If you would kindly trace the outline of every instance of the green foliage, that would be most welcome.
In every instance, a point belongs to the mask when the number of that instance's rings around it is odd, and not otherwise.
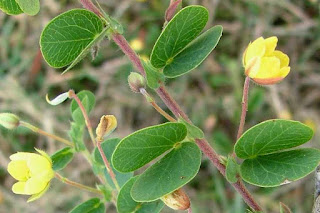
[[[252,159],[246,159],[241,166],[241,177],[247,182],[256,185],[264,187],[273,187],[288,183],[300,179],[304,177],[310,173],[316,168],[320,161],[320,151],[316,149],[304,148],[305,149],[292,150],[283,152],[260,156]]]
[[[85,146],[83,140],[83,135],[84,127],[81,123],[80,125],[74,122],[71,122],[71,128],[68,133],[71,139],[74,143],[75,145],[75,149],[76,151],[80,151],[85,150]]]
[[[105,213],[106,211],[104,203],[98,198],[93,198],[77,206],[69,212],[72,213]]]
[[[20,7],[21,10],[25,13],[32,16],[36,15],[39,12],[40,8],[40,4],[39,0],[15,0]]]
[[[53,170],[58,171],[63,169],[70,163],[73,158],[74,154],[74,150],[72,148],[68,147],[66,147],[54,153],[51,157],[53,164]]]
[[[239,165],[238,165],[233,157],[229,156],[227,161],[226,168],[226,178],[229,182],[233,183],[237,182],[237,176],[239,168]]]
[[[166,77],[173,78],[183,75],[199,66],[207,57],[217,45],[222,35],[222,30],[223,30],[222,26],[215,26],[210,29],[195,39],[184,49],[173,58],[172,62],[165,67],[163,72]]]
[[[113,153],[117,145],[119,144],[120,140],[121,139],[115,138],[111,139],[109,139],[101,143],[101,146],[104,152],[104,153],[108,160],[114,172],[118,183],[121,188],[133,175],[133,172],[127,173],[121,173],[114,169],[112,164],[111,159]],[[114,188],[115,188],[115,186],[109,174],[106,170],[103,160],[98,149],[99,148],[95,148],[93,152],[93,156],[95,161],[96,162],[104,169],[104,173],[109,184],[111,186]]]
[[[160,87],[160,83],[158,82],[164,82],[165,78],[164,76],[158,69],[154,68],[150,62],[150,61],[141,60],[143,66],[146,72],[146,77],[148,86],[152,89],[156,89]]]
[[[117,147],[112,157],[112,161],[115,168],[116,169],[121,172],[130,172],[135,170],[145,165],[157,157],[161,155],[165,152],[173,148],[177,142],[181,141],[185,138],[187,134],[187,130],[184,124],[178,123],[169,123],[153,126],[137,131],[123,139],[122,140]]]
[[[189,142],[180,143],[176,148],[172,150],[156,163],[147,169],[144,173],[140,175],[136,182],[134,184],[131,193],[132,197],[135,201],[144,202],[148,202],[156,200],[163,196],[172,192],[186,184],[194,178],[198,172],[201,162],[201,151],[195,143]]]
[[[208,20],[208,13],[207,9],[201,6],[197,6],[193,5],[184,8],[177,13],[167,25],[159,37],[153,49],[151,56],[151,61],[152,65],[156,68],[161,68],[165,66],[172,61],[175,56],[182,50],[193,40],[198,36],[205,26]]]
[[[313,134],[312,129],[305,125],[299,122],[295,121],[276,119],[278,120],[269,120],[261,123],[247,130],[237,142],[235,146],[235,152],[239,158],[245,159],[254,157],[259,155],[263,155],[287,149],[291,148],[296,147],[307,142],[312,138]]]
[[[23,13],[23,12],[18,4],[15,0],[0,0],[0,8],[1,10],[9,15],[17,15]]]
[[[78,62],[83,57],[87,49],[100,40],[102,36],[101,34],[104,30],[104,23],[98,16],[87,10],[79,9],[75,9],[66,12],[53,19],[45,28],[42,33],[40,40],[41,51],[45,59],[49,65],[55,68],[60,68],[71,64],[73,61]]]
[[[78,93],[77,94],[77,95],[86,110],[86,112],[89,114],[91,112],[95,105],[95,97],[93,93],[89,91],[85,90],[82,91]],[[75,100],[72,100],[70,108],[71,110],[72,117],[76,123],[83,124],[85,124],[85,120],[82,114],[82,112],[80,108]]]
[[[204,138],[204,134],[202,130],[196,126],[192,124],[189,123],[182,118],[179,118],[179,122],[183,123],[187,128],[187,129],[188,134],[186,135],[190,138],[196,139],[200,139]]]
[[[132,178],[121,188],[117,200],[117,212],[120,213],[126,213],[130,212],[139,213],[148,213],[153,212],[151,213],[156,213],[160,212],[164,205],[162,201],[158,200],[153,202],[144,203],[140,203],[133,200],[130,193],[133,185],[137,179],[139,177],[137,176]]]

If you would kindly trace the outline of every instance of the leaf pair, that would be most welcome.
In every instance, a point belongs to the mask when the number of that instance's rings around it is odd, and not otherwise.
[[[131,172],[140,168],[165,153],[164,157],[163,157],[150,167],[142,174],[137,179],[133,185],[131,191],[132,198],[137,202],[148,202],[157,200],[163,196],[172,192],[186,184],[195,177],[199,169],[201,161],[201,153],[197,145],[192,142],[183,142],[187,134],[187,129],[185,125],[181,123],[165,123],[165,124],[149,127],[138,131],[128,136],[121,141],[117,147],[112,157],[114,168],[121,172]]]
[[[157,69],[163,68],[164,75],[169,78],[174,78],[184,74],[194,69],[201,64],[204,59],[210,54],[217,44],[222,34],[222,26],[217,26],[213,27],[198,37],[200,33],[204,28],[208,20],[208,10],[201,6],[196,6],[195,5],[186,7],[177,13],[174,17],[168,24],[159,37],[153,49],[151,56],[151,64]]]
[[[313,171],[320,162],[320,151],[316,149],[306,148],[297,149],[288,151],[287,149],[294,148],[307,142],[313,137],[313,132],[311,128],[299,122],[286,120],[269,120],[259,124],[246,131],[238,141],[235,146],[235,152],[238,157],[244,159],[244,161],[241,165],[240,169],[241,177],[246,181],[252,184],[265,187],[272,187],[291,182],[300,179]]]
[[[39,12],[40,8],[40,4],[39,0],[0,0],[0,9],[6,13],[10,15],[17,15],[23,13],[27,13],[25,14],[33,16],[35,15]]]

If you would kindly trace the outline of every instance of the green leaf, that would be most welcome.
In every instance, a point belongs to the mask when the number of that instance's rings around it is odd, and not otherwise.
[[[120,142],[120,139],[118,138],[112,138],[114,139],[109,139],[101,143],[101,146],[104,151],[104,153],[106,156],[114,172],[118,183],[121,188],[133,175],[133,172],[129,173],[121,173],[114,169],[112,164],[111,159],[113,153],[116,147]],[[102,165],[104,169],[104,173],[109,184],[111,186],[114,188],[115,188],[115,186],[109,174],[106,169],[102,158],[98,149],[99,148],[95,148],[93,152],[94,159],[101,167]]]
[[[137,180],[138,176],[131,178],[121,189],[118,196],[117,201],[117,212],[120,213],[126,213],[130,212],[139,213],[156,213],[160,212],[164,205],[162,201],[158,200],[153,202],[144,203],[140,203],[133,200],[130,193],[133,185],[136,180]]]
[[[172,61],[173,58],[193,40],[198,36],[205,26],[208,20],[208,10],[201,6],[193,5],[184,8],[178,12],[168,24],[162,32],[155,44],[151,56],[151,64],[156,68],[161,68]]]
[[[150,61],[141,60],[143,66],[146,72],[146,77],[148,86],[152,89],[156,89],[160,87],[160,83],[158,82],[164,82],[165,78],[164,76],[158,69],[154,68],[150,62]]]
[[[40,10],[40,4],[39,0],[15,0],[20,7],[23,12],[31,16],[33,16],[37,14]]]
[[[23,13],[23,12],[15,0],[0,0],[0,9],[4,12],[9,15],[17,15]]]
[[[86,110],[86,112],[89,114],[91,112],[95,105],[95,97],[93,93],[89,91],[85,90],[82,91],[78,93],[77,94],[78,97]],[[72,100],[71,105],[71,111],[72,117],[76,123],[85,123],[85,120],[83,116],[82,112],[77,103],[75,100]]]
[[[191,42],[190,44],[177,55],[173,58],[172,62],[165,66],[163,71],[165,76],[169,78],[174,78],[183,75],[199,66],[208,56],[217,45],[222,35],[222,30],[223,30],[222,26],[215,26],[210,29]]]
[[[204,138],[204,134],[202,130],[196,126],[192,124],[189,123],[182,118],[179,118],[179,122],[183,123],[183,124],[187,127],[188,137],[190,137],[194,139],[200,139]]]
[[[238,157],[244,159],[250,158],[254,157],[258,155],[263,155],[291,148],[296,147],[307,142],[312,138],[313,134],[312,129],[305,125],[299,122],[295,121],[277,119],[275,120],[269,120],[261,123],[247,130],[237,142],[235,146],[235,152]]]
[[[164,124],[153,126],[139,130],[130,135],[123,139],[116,148],[115,152],[113,153],[112,160],[115,169],[121,172],[130,172],[142,167],[165,152],[174,147],[176,143],[182,141],[186,136],[187,130],[184,124],[178,123],[171,123],[169,122]]]
[[[247,182],[251,184],[263,187],[273,187],[288,183],[302,178],[312,172],[318,165],[320,161],[320,151],[316,149],[304,148],[305,149],[292,150],[283,152],[260,156],[252,159],[247,159],[242,163],[241,167],[241,177]]]
[[[104,203],[98,198],[93,198],[77,206],[69,212],[72,213],[105,213],[106,211]]]
[[[229,182],[233,183],[237,182],[238,178],[237,177],[239,166],[236,162],[234,158],[230,156],[229,156],[227,161],[226,168],[226,178]]]
[[[82,124],[78,124],[74,122],[72,122],[71,125],[71,129],[68,133],[71,139],[74,143],[75,145],[75,149],[77,152],[85,150],[85,146],[83,140],[84,125]]]
[[[81,9],[75,9],[66,12],[58,16],[51,21],[45,28],[42,33],[40,41],[40,45],[42,53],[45,59],[49,65],[55,68],[60,68],[68,65],[75,61],[80,54],[99,36],[103,30],[103,22],[98,16],[91,12],[87,10]]]
[[[70,163],[73,158],[74,154],[74,150],[72,148],[68,147],[66,147],[54,153],[51,157],[51,158],[53,162],[53,169],[54,171],[58,171],[63,169],[68,165],[66,164]]]
[[[70,70],[84,58],[86,58],[85,57],[95,45],[98,45],[100,41],[104,38],[105,38],[106,34],[106,33],[109,28],[104,28],[102,32],[93,39],[82,51],[76,58],[68,67],[62,74],[63,74]]]
[[[138,180],[135,182],[131,191],[131,195],[134,200],[138,202],[148,202],[156,200],[180,188],[186,184],[194,178],[198,172],[201,162],[201,151],[195,143],[189,142],[184,142],[171,151],[160,160],[156,163],[147,169],[143,174],[139,176]]]

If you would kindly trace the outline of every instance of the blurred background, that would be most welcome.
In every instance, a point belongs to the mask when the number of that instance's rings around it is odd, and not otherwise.
[[[225,155],[231,152],[238,126],[244,77],[241,61],[242,54],[249,42],[260,36],[268,37],[274,35],[279,37],[278,49],[288,54],[290,58],[291,73],[284,81],[274,86],[262,87],[251,83],[246,129],[266,119],[279,118],[299,120],[312,127],[316,132],[312,142],[306,146],[319,147],[320,99],[320,11],[319,0],[183,0],[183,6],[197,4],[205,6],[211,12],[207,28],[219,24],[224,27],[223,35],[217,47],[204,63],[190,74],[167,82],[169,90],[195,123],[204,130],[207,138],[220,154]],[[82,6],[75,0],[41,0],[41,12],[35,17],[23,15],[12,17],[0,12],[0,112],[13,112],[23,119],[47,131],[65,137],[70,127],[71,117],[69,107],[70,102],[54,107],[46,103],[45,94],[53,97],[72,88],[77,92],[85,89],[93,92],[97,99],[96,107],[90,115],[93,126],[97,125],[102,114],[115,114],[118,120],[118,129],[113,133],[113,137],[123,137],[138,129],[166,121],[153,108],[148,105],[141,95],[132,93],[127,84],[127,76],[134,69],[115,44],[107,40],[103,41],[97,57],[93,60],[88,56],[71,71],[61,76],[62,71],[51,68],[44,62],[39,51],[39,38],[42,30],[48,21],[62,12]],[[58,143],[23,128],[10,131],[0,127],[0,212],[50,213],[55,212],[68,212],[76,205],[94,196],[93,195],[65,185],[54,179],[49,191],[40,199],[32,203],[26,203],[27,197],[12,194],[11,187],[15,180],[6,171],[10,155],[18,151],[34,151],[34,147],[45,149],[50,155],[63,146]],[[119,19],[125,29],[125,36],[140,55],[148,57],[157,38],[160,34],[169,0],[100,0],[99,2],[107,13]],[[233,189],[222,177],[216,169],[204,158],[200,171],[196,178],[185,188],[191,199],[194,213],[239,213],[246,212],[247,207]],[[268,212],[279,212],[279,201],[284,202],[296,213],[311,212],[314,195],[314,173],[301,180],[276,188],[260,188],[248,186],[255,196]],[[93,186],[96,182],[89,165],[82,156],[76,156],[62,173],[70,179]],[[107,212],[115,212],[114,207],[108,206]],[[158,97],[158,104],[167,110]],[[163,212],[174,212],[166,207]]]

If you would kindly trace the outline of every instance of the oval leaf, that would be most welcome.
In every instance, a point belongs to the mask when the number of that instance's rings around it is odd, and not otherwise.
[[[106,212],[105,205],[101,202],[99,198],[93,198],[77,206],[69,212],[72,213],[104,213]]]
[[[133,173],[121,173],[114,169],[114,168],[111,161],[111,157],[117,145],[119,144],[120,140],[119,138],[112,138],[114,139],[109,139],[103,142],[102,142],[101,146],[103,150],[105,155],[110,163],[110,165],[115,173],[116,179],[120,187],[122,187],[133,175]],[[104,172],[108,183],[114,188],[115,188],[115,186],[109,174],[106,170],[103,160],[98,149],[99,148],[95,148],[93,154],[95,162],[97,162],[99,165],[104,167]]]
[[[4,12],[9,15],[17,15],[23,13],[23,12],[15,0],[0,0],[0,9]]]
[[[134,184],[131,193],[133,199],[138,202],[148,202],[156,200],[172,192],[186,184],[193,179],[196,175],[200,167],[201,161],[201,151],[195,143],[189,142],[183,142],[181,146],[174,149],[170,152],[164,157],[152,166],[147,169],[143,174],[139,176],[138,180]]]
[[[74,154],[74,150],[71,148],[69,146],[58,151],[51,156],[51,157],[53,164],[53,170],[58,171],[65,168],[66,167],[68,163],[70,163],[73,158]]]
[[[165,67],[163,72],[166,77],[170,78],[174,78],[183,75],[199,66],[207,57],[217,45],[222,35],[222,30],[223,30],[222,26],[215,26],[204,33],[194,40],[184,49],[176,56],[173,58],[172,62]]]
[[[313,134],[312,129],[305,125],[301,123],[296,121],[276,119],[277,120],[269,120],[261,123],[247,130],[237,142],[235,146],[235,152],[238,157],[244,159],[255,157],[255,156],[269,154],[274,152],[291,148],[296,147],[307,142],[312,138]]]
[[[112,161],[115,169],[121,172],[130,172],[142,167],[168,150],[173,148],[176,143],[182,141],[186,136],[187,130],[184,124],[178,123],[166,123],[164,124],[158,125],[142,129],[130,135],[123,139],[117,147],[112,157]]]
[[[88,10],[79,9],[75,9],[64,13],[58,16],[51,21],[45,28],[42,33],[40,41],[41,50],[43,55],[45,59],[49,65],[55,68],[60,68],[68,65],[72,63],[91,42],[100,35],[103,30],[103,23],[101,19],[96,15]]]
[[[39,0],[15,0],[20,7],[23,12],[31,16],[33,16],[37,14],[39,12],[40,8],[40,4]]]
[[[226,178],[229,182],[233,183],[237,182],[238,178],[237,179],[238,169],[238,165],[233,157],[229,156],[227,161],[226,168]]]
[[[288,151],[261,156],[253,159],[247,159],[242,163],[241,167],[241,177],[247,182],[251,184],[263,187],[273,187],[288,183],[295,181],[304,177],[313,171],[318,165],[320,161],[320,151],[316,149],[307,148],[301,149]]]
[[[165,66],[175,56],[183,49],[193,40],[198,36],[205,26],[208,20],[208,13],[207,9],[201,6],[196,6],[194,5],[186,7],[178,12],[174,17],[168,24],[159,37],[154,46],[151,56],[151,64],[156,68],[161,68]]]
[[[117,207],[118,213],[126,213],[130,212],[141,213],[148,213],[153,212],[151,213],[156,213],[160,212],[164,205],[162,201],[158,200],[153,202],[144,203],[140,203],[133,200],[130,193],[133,185],[135,181],[136,181],[138,177],[137,176],[135,177],[130,179],[121,189],[118,196],[117,201]]]

